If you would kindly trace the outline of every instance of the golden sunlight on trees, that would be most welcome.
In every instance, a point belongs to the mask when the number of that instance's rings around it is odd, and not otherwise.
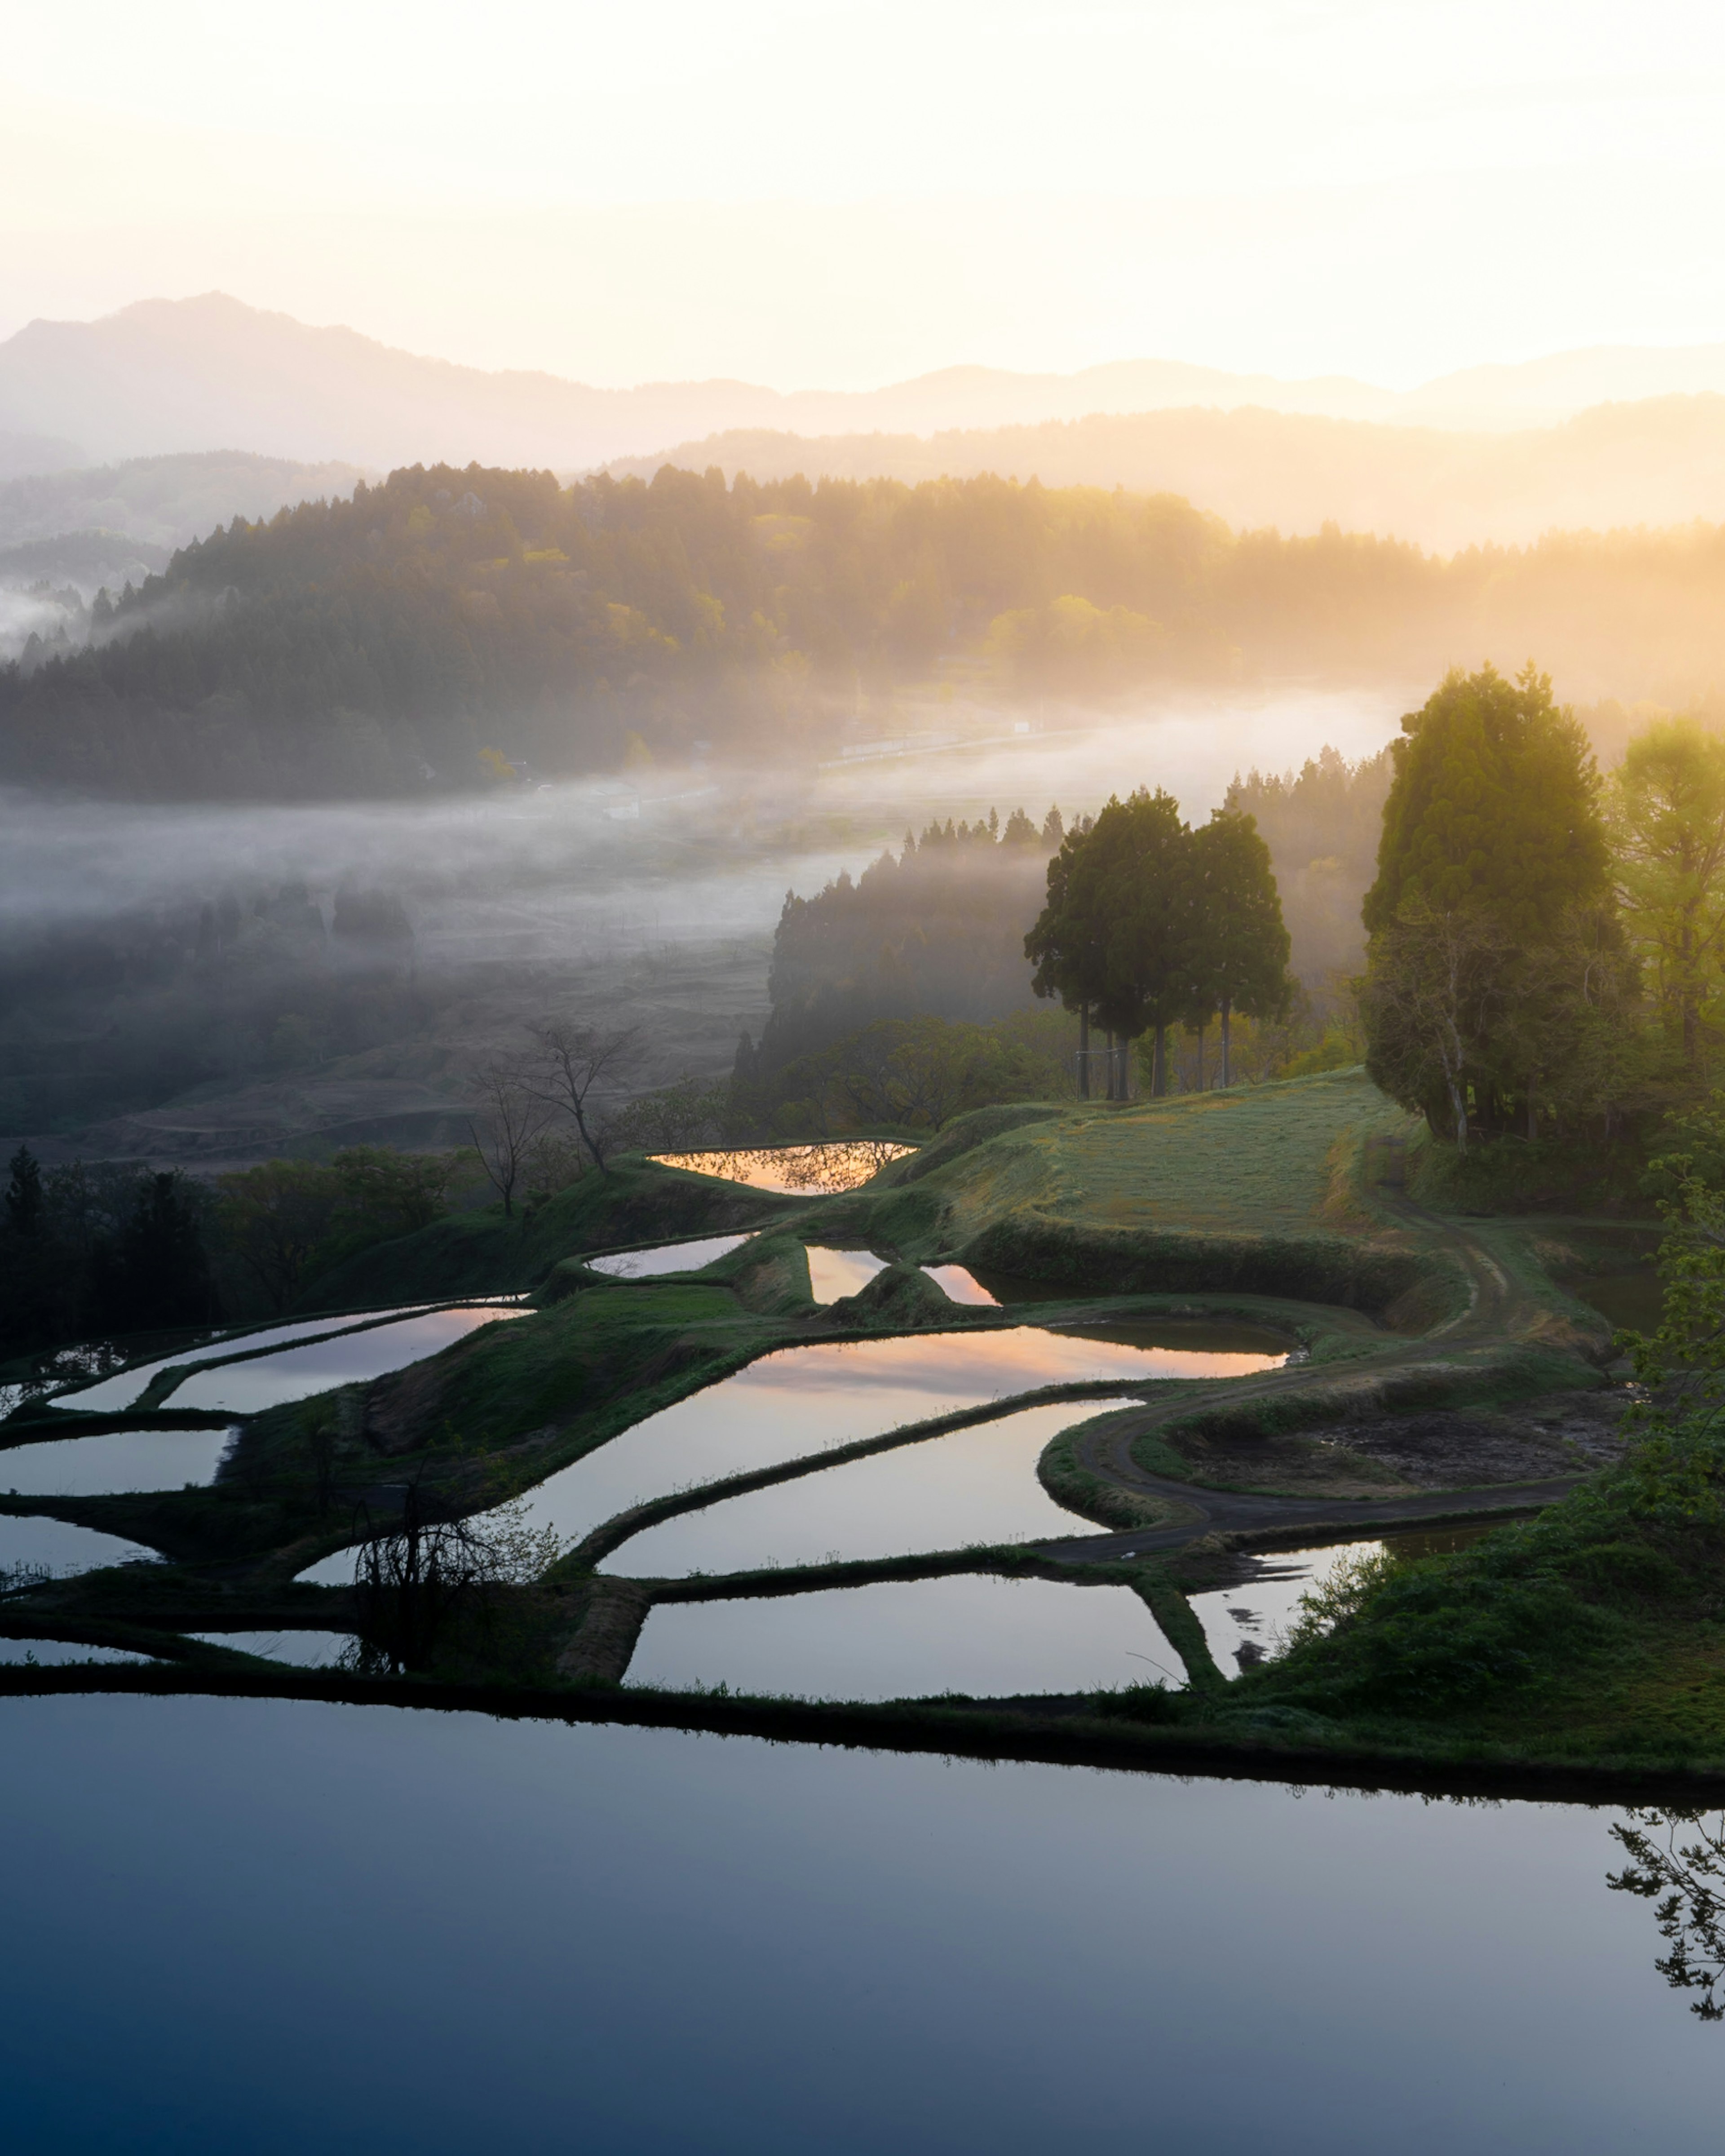
[[[1088,1091],[1088,1025],[1093,1018],[1110,1035],[1107,1095],[1118,1098],[1125,1090],[1124,1057],[1111,1051],[1148,1032],[1153,1038],[1152,1094],[1167,1091],[1167,1034],[1181,1024],[1200,1032],[1219,1013],[1224,1023],[1223,1084],[1229,1083],[1228,1027],[1235,1011],[1260,1018],[1280,1013],[1288,1001],[1288,941],[1266,849],[1250,816],[1220,810],[1196,834],[1180,819],[1178,802],[1159,788],[1110,801],[1096,820],[1074,826],[1047,870],[1047,903],[1025,939],[1025,952],[1036,966],[1032,988],[1080,1013],[1081,1081]]]
[[[1420,712],[1404,717],[1384,819],[1377,875],[1363,911],[1371,939],[1363,1004],[1369,1072],[1384,1090],[1466,1151],[1471,1127],[1491,1135],[1517,1126],[1531,1139],[1546,1119],[1610,1109],[1621,1093],[1635,971],[1616,911],[1598,777],[1582,728],[1552,701],[1549,680],[1529,665],[1512,685],[1489,666],[1469,677],[1452,671]]]
[[[1646,966],[1651,986],[1680,1037],[1685,1064],[1693,1071],[1700,1060],[1702,1013],[1718,988],[1722,955],[1725,955],[1725,742],[1689,716],[1658,721],[1631,741],[1609,791],[1608,810],[1624,916],[1633,946]]]

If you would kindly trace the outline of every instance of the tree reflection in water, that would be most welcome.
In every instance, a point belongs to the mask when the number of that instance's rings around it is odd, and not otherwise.
[[[1649,1899],[1662,1895],[1654,1912],[1656,1926],[1671,1950],[1654,1964],[1672,1988],[1700,1992],[1690,2011],[1706,2021],[1725,2020],[1725,2003],[1717,1994],[1725,1979],[1725,1899],[1714,1882],[1725,1882],[1725,1811],[1712,1826],[1705,1813],[1678,1810],[1630,1811],[1627,1821],[1609,1830],[1630,1861],[1620,1873],[1607,1875],[1609,1888]],[[1686,1843],[1679,1839],[1686,1829],[1697,1838]]]
[[[914,1147],[882,1139],[819,1142],[801,1146],[730,1150],[649,1156],[656,1163],[787,1194],[836,1194],[859,1188],[890,1163],[916,1150]]]

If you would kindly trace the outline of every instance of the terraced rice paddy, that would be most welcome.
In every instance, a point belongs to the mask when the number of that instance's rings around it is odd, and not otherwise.
[[[212,1481],[233,1434],[223,1430],[152,1429],[40,1441],[0,1450],[0,1490],[20,1495],[97,1495],[140,1492],[207,1485]]]
[[[317,1340],[258,1358],[199,1369],[180,1382],[169,1396],[172,1406],[250,1414],[340,1385],[375,1378],[438,1353],[483,1326],[507,1321],[524,1314],[514,1306],[483,1305],[428,1312],[390,1324]]]
[[[608,1558],[603,1568],[634,1577],[662,1577],[809,1564],[1089,1533],[1094,1527],[1056,1504],[1037,1482],[1036,1463],[1047,1442],[1061,1430],[1095,1414],[1135,1404],[1130,1398],[1042,1405],[828,1469],[674,1518],[629,1539]]]
[[[886,1141],[852,1140],[783,1147],[721,1150],[650,1157],[658,1165],[738,1183],[780,1194],[833,1194],[858,1188],[891,1162],[916,1151],[916,1147]]]
[[[629,1682],[684,1689],[725,1686],[750,1693],[878,1701],[952,1691],[987,1697],[1025,1692],[1070,1692],[1156,1681],[1163,1669],[1178,1683],[1181,1665],[1141,1600],[1124,1587],[1084,1587],[968,1574],[768,1599],[659,1604],[649,1615],[629,1668]]]
[[[640,1280],[673,1272],[699,1270],[735,1250],[751,1238],[742,1234],[694,1239],[648,1248],[593,1257],[586,1261],[592,1270],[613,1278]]]

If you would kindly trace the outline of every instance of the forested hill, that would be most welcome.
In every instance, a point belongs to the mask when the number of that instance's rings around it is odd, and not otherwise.
[[[870,693],[932,685],[957,660],[980,701],[1027,698],[1048,712],[1155,684],[1326,673],[1402,680],[1488,657],[1515,668],[1535,650],[1568,696],[1676,698],[1725,670],[1725,534],[1716,529],[1548,540],[1529,550],[1476,550],[1441,562],[1397,543],[1329,532],[1309,540],[1232,532],[1180,499],[996,480],[757,484],[664,470],[649,483],[602,477],[564,489],[548,474],[437,467],[213,533],[111,610],[99,601],[83,647],[33,648],[0,675],[0,778],[146,797],[325,797],[475,785],[503,758],[549,777],[615,767],[634,732],[657,756],[676,757],[695,741],[793,762],[829,753]]]

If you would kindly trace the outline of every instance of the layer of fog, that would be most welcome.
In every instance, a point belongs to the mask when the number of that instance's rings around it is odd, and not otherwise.
[[[321,902],[346,881],[398,892],[414,926],[420,962],[616,957],[634,950],[770,935],[787,887],[809,893],[843,867],[855,872],[910,827],[1024,806],[1039,819],[1052,802],[1070,816],[1139,785],[1167,788],[1194,819],[1219,806],[1236,770],[1292,770],[1327,743],[1351,759],[1373,754],[1394,735],[1413,690],[1307,689],[1255,696],[1173,696],[1129,716],[1015,736],[1006,716],[995,737],[905,754],[865,752],[814,771],[715,767],[460,798],[290,806],[141,806],[0,791],[0,936],[14,948],[42,932],[300,882]]]

